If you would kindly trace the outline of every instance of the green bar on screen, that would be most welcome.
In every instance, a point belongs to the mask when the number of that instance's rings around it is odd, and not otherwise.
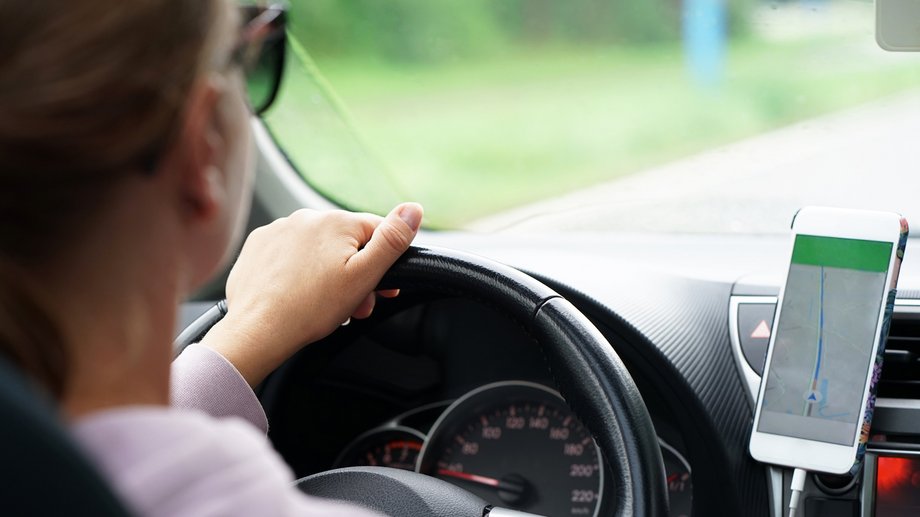
[[[806,235],[800,234],[796,236],[793,251],[792,262],[798,264],[841,268],[886,273],[889,265],[892,243],[888,242]]]

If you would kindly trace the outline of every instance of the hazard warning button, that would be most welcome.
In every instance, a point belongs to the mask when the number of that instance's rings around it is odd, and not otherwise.
[[[769,339],[771,335],[771,331],[768,323],[764,318],[752,332],[750,337],[753,339]]]
[[[739,342],[745,358],[757,374],[761,375],[763,371],[766,353],[772,331],[773,319],[776,305],[772,303],[740,303],[738,307],[737,321],[738,321]]]

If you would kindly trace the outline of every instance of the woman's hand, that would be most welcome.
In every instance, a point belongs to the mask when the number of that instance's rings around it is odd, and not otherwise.
[[[237,368],[250,385],[254,386],[304,345],[327,336],[350,317],[363,318],[370,315],[374,304],[374,290],[383,275],[412,242],[421,223],[422,209],[418,204],[407,203],[396,207],[385,219],[375,215],[337,211],[301,210],[252,232],[246,241],[239,257],[231,271],[226,286],[228,313],[205,337],[202,344],[219,352]],[[384,296],[394,296],[396,292],[384,292]]]

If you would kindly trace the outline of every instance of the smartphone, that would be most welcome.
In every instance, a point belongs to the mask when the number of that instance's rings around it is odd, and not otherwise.
[[[907,239],[908,229],[906,220],[893,213],[814,207],[800,209],[793,220],[792,253],[785,283],[780,293],[757,401],[749,449],[752,456],[761,462],[841,475],[855,469],[865,450],[874,403],[874,390],[879,374],[896,291],[897,278]]]

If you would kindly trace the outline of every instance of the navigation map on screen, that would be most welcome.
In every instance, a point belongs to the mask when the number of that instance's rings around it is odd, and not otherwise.
[[[758,431],[845,445],[854,444],[869,370],[874,361],[873,351],[889,263],[892,243],[800,235],[795,240],[792,260],[775,334],[775,343],[763,399]]]

